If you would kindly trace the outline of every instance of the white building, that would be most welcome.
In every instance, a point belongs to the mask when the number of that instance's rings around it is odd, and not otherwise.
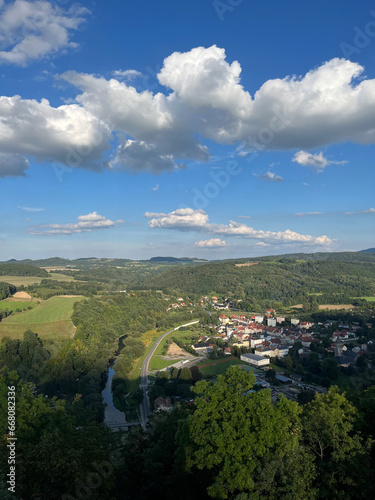
[[[276,327],[276,319],[271,317],[269,318],[267,318],[267,326],[274,327]]]
[[[291,321],[291,325],[296,326],[299,324],[300,320],[295,318],[292,318]]]
[[[247,354],[242,354],[240,357],[241,360],[253,366],[259,367],[269,365],[269,358],[268,358],[261,356],[255,355],[257,354],[245,353]]]
[[[255,322],[260,323],[262,323],[264,319],[264,316],[262,315],[255,315],[254,320],[255,318]]]

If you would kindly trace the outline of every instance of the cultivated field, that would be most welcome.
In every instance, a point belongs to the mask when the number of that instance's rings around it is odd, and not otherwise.
[[[74,278],[70,276],[58,273],[54,273],[52,278],[49,277],[45,278],[41,277],[25,276],[0,276],[0,281],[12,284],[16,286],[16,287],[21,286],[27,286],[33,284],[40,284],[43,279],[61,281],[65,282],[74,280]]]
[[[37,302],[27,301],[29,302],[19,301],[7,300],[3,300],[1,301],[0,302],[0,310],[4,311],[6,310],[14,312],[18,309],[22,311],[24,311],[29,307],[34,308],[37,304]]]
[[[73,337],[75,330],[74,326],[70,319],[73,311],[73,305],[78,300],[83,300],[79,297],[72,298],[60,297],[53,297],[36,305],[33,309],[18,314],[12,315],[0,322],[0,338],[7,336],[14,338],[22,338],[24,332],[29,329],[39,334],[44,343],[45,347],[53,353],[56,353],[64,341]],[[29,301],[28,305],[33,303]]]

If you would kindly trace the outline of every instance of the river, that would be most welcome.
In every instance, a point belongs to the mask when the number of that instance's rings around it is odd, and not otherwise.
[[[115,407],[113,402],[112,385],[112,381],[115,374],[115,367],[117,359],[115,359],[110,365],[108,371],[108,377],[105,388],[101,393],[103,400],[106,405],[104,417],[104,422],[106,425],[114,430],[118,430],[120,427],[124,427],[126,423],[125,413],[121,412]]]

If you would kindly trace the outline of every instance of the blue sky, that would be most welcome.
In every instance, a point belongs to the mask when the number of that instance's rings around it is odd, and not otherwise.
[[[215,259],[298,252],[358,250],[374,246],[375,60],[375,9],[372,2],[287,0],[283,1],[240,0],[172,2],[98,0],[80,5],[66,1],[0,1],[0,260],[58,256],[73,258],[89,256],[143,259],[158,255],[193,256]]]

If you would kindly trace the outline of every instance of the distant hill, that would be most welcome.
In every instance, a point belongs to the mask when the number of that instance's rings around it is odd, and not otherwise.
[[[370,249],[362,250],[361,253],[375,253],[375,248],[368,248]]]
[[[196,266],[180,266],[166,270],[149,280],[150,288],[162,289],[167,293],[171,292],[204,295],[215,293],[225,297],[240,298],[252,309],[256,309],[256,305],[267,302],[271,305],[272,301],[280,301],[289,305],[314,302],[321,304],[349,304],[357,297],[375,295],[375,254],[366,254],[355,252],[347,253],[332,253],[298,254],[262,257],[255,259],[240,259],[206,263]],[[257,265],[240,265],[250,262]]]
[[[192,257],[184,257],[180,258],[172,257],[153,257],[148,260],[151,262],[197,262],[195,261],[203,262],[207,262],[207,260],[205,259],[200,259]]]

